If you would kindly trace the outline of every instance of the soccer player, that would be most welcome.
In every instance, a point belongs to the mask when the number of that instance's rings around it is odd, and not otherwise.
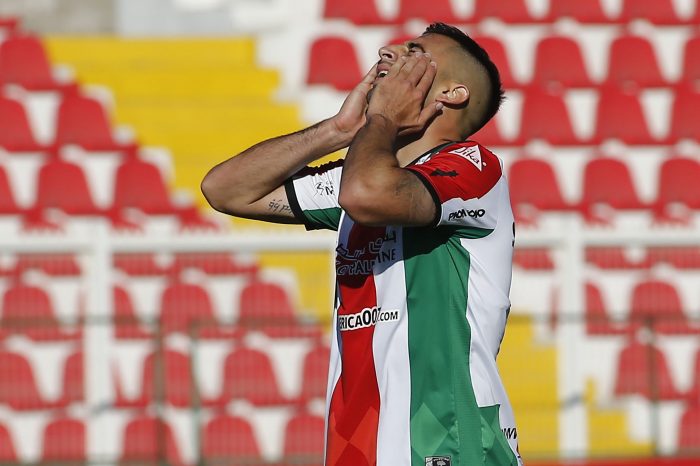
[[[379,61],[348,96],[337,115],[301,131],[262,142],[212,168],[203,181],[202,191],[214,209],[236,216],[280,223],[302,223],[309,229],[338,230],[336,265],[337,287],[327,399],[325,466],[521,466],[512,411],[495,363],[508,316],[514,234],[514,223],[502,161],[485,147],[467,139],[496,114],[503,96],[498,70],[481,47],[458,29],[438,22],[409,43],[380,48]],[[348,146],[346,159],[314,168],[305,167],[309,162]]]

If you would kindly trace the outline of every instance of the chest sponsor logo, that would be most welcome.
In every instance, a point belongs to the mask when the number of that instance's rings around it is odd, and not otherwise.
[[[429,457],[425,457],[425,466],[451,466],[451,456],[431,456]]]
[[[472,146],[470,147],[460,147],[449,152],[456,155],[457,155],[467,160],[473,164],[480,172],[485,165],[482,161],[480,150],[478,146]]]
[[[336,274],[340,276],[349,275],[368,275],[372,273],[374,265],[397,260],[397,254],[396,247],[392,246],[390,247],[388,243],[395,243],[396,239],[396,231],[391,231],[385,235],[367,243],[366,247],[361,248],[350,251],[342,244],[336,248]]]
[[[375,325],[379,322],[393,322],[399,320],[399,310],[395,309],[389,310],[384,310],[380,307],[374,305],[373,307],[365,308],[359,312],[352,314],[342,315],[338,315],[338,329],[341,331],[347,331],[370,327]]]
[[[475,209],[473,210],[461,209],[450,213],[448,217],[448,221],[453,220],[459,219],[467,217],[474,218],[482,218],[485,214],[485,209]]]

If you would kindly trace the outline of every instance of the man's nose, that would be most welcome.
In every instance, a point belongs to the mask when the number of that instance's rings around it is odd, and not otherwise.
[[[405,45],[397,44],[385,46],[379,49],[378,53],[381,60],[385,60],[395,62],[400,56],[405,55],[407,51],[407,47]]]

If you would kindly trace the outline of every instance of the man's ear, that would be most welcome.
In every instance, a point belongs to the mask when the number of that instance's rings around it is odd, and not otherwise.
[[[468,102],[470,95],[470,91],[466,85],[459,83],[451,83],[448,87],[442,90],[435,100],[442,103],[446,106],[454,107],[463,106]]]

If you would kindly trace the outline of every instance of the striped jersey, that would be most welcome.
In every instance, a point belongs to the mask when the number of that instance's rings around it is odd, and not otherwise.
[[[284,185],[294,214],[310,229],[338,230],[336,254],[336,297],[326,409],[325,466],[521,466],[514,417],[495,363],[510,307],[509,297],[514,237],[514,221],[501,159],[473,141],[440,145],[406,167],[422,181],[432,195],[437,206],[434,224],[428,227],[371,227],[354,223],[338,204],[342,161],[300,171]]]

